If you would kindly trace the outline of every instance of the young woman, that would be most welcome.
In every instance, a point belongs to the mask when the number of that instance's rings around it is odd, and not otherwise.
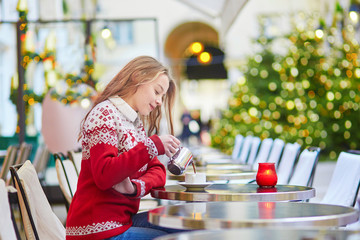
[[[169,73],[168,69],[153,58],[148,56],[140,56],[129,62],[110,82],[96,100],[93,107],[85,117],[81,127],[82,153],[82,163],[76,192],[72,200],[67,217],[66,228],[67,239],[117,239],[150,239],[165,234],[171,230],[154,226],[147,222],[147,212],[138,214],[140,198],[149,193],[152,188],[164,187],[166,179],[166,173],[164,165],[158,160],[156,156],[165,154],[170,157],[174,154],[179,146],[180,141],[172,135],[157,136],[162,115],[161,107],[164,103],[171,135],[173,132],[173,126],[171,114],[176,88],[175,83]],[[148,129],[147,134],[144,128]]]

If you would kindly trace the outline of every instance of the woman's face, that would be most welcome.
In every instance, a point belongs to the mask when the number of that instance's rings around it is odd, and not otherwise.
[[[136,111],[142,115],[145,116],[149,115],[151,111],[155,109],[157,106],[161,106],[164,97],[169,87],[169,79],[166,74],[160,74],[155,80],[145,84],[139,86],[136,92],[131,96],[127,99],[124,100]]]

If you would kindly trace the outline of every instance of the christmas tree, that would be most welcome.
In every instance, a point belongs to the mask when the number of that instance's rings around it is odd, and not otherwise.
[[[239,68],[244,74],[231,89],[233,94],[229,101],[229,107],[224,111],[221,119],[215,123],[212,133],[212,144],[230,155],[236,134],[259,136],[261,138],[280,138],[288,142],[299,142],[303,147],[310,146],[320,146],[325,157],[334,160],[341,151],[359,148],[360,131],[360,116],[359,112],[360,100],[360,76],[358,43],[355,37],[354,23],[350,21],[348,15],[338,4],[332,25],[328,26],[315,14],[300,13],[292,16],[293,31],[277,38],[267,36],[265,26],[261,26],[262,31],[259,38],[254,43],[256,48],[260,49],[257,53],[249,57],[244,65]],[[280,41],[284,54],[277,53],[273,49],[277,49]]]

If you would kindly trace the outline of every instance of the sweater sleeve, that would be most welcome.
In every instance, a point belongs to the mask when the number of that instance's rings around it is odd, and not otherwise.
[[[155,157],[148,165],[148,169],[145,174],[140,177],[137,179],[131,179],[131,181],[135,184],[137,188],[137,192],[135,196],[132,196],[132,198],[140,198],[148,194],[151,190],[151,189],[156,188],[162,187],[165,185],[166,181],[166,171],[164,165]]]

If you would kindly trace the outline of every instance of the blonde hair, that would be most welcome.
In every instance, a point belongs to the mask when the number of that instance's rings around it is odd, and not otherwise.
[[[125,65],[115,77],[108,83],[103,92],[98,95],[91,110],[87,114],[81,124],[81,130],[87,117],[92,109],[99,103],[106,100],[110,97],[115,96],[120,96],[122,99],[135,93],[139,86],[155,80],[160,74],[165,74],[169,80],[169,87],[164,97],[163,102],[166,116],[168,121],[169,131],[172,135],[174,134],[172,114],[172,109],[175,101],[176,85],[168,69],[155,59],[149,56],[140,56],[135,58]],[[162,117],[162,112],[161,107],[157,107],[147,116],[140,116],[144,125],[148,130],[148,135],[157,134],[160,132],[160,121]],[[80,133],[79,140],[81,137]]]

